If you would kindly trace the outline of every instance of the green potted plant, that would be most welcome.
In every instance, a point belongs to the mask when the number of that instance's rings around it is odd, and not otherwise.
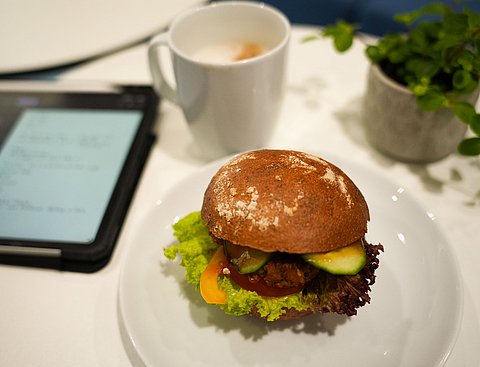
[[[368,79],[363,118],[368,140],[379,150],[399,160],[423,163],[436,161],[448,155],[456,148],[462,155],[480,156],[480,115],[475,108],[475,103],[478,98],[480,73],[480,15],[466,8],[461,13],[453,11],[443,4],[433,3],[411,13],[396,15],[394,19],[407,27],[407,32],[386,34],[375,43],[366,46],[366,54],[371,63]],[[355,38],[358,28],[354,25],[341,21],[326,27],[317,34],[305,39],[312,40],[321,37],[332,37],[337,51],[343,52],[349,49]],[[465,138],[467,128],[470,128],[469,136]]]

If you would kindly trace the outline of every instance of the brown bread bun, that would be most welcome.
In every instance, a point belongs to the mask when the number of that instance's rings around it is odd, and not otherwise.
[[[201,213],[204,221],[214,237],[267,252],[276,251],[294,253],[326,252],[346,246],[363,237],[367,231],[369,216],[368,206],[361,192],[344,172],[334,165],[316,156],[302,152],[286,150],[258,150],[236,156],[219,169],[212,179],[205,193]]]

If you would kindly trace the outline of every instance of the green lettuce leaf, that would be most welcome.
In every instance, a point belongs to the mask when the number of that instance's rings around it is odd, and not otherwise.
[[[168,247],[164,249],[164,255],[171,260],[175,259],[178,254],[181,258],[181,264],[186,270],[186,280],[198,289],[200,284],[200,278],[202,273],[206,268],[211,257],[219,244],[214,243],[209,235],[208,228],[204,225],[199,212],[193,212],[181,219],[173,225],[174,235],[178,239],[178,244]]]
[[[181,265],[186,269],[186,280],[198,289],[200,284],[200,278],[208,263],[213,253],[218,246],[210,237],[208,229],[203,222],[199,212],[192,212],[173,225],[174,235],[179,243],[164,249],[164,255],[171,260],[175,259],[178,254],[181,258]],[[220,306],[225,313],[238,316],[250,314],[253,308],[263,317],[270,321],[276,320],[289,308],[294,308],[300,311],[306,310],[315,302],[317,297],[313,295],[304,296],[301,292],[283,297],[263,297],[254,292],[241,289],[227,277],[219,276],[219,287],[226,292],[227,296],[226,304]]]
[[[269,321],[274,321],[280,317],[288,309],[293,308],[299,311],[305,310],[311,307],[317,299],[316,295],[309,295],[305,296],[301,292],[281,297],[266,297],[260,296],[255,292],[245,290],[241,288],[226,277],[219,278],[220,289],[224,290],[227,294],[227,304],[219,306],[228,314],[235,315],[243,315],[250,314],[254,307],[259,315]]]

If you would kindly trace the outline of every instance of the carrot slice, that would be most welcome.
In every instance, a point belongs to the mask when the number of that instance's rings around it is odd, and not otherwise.
[[[223,246],[220,246],[215,252],[206,268],[202,274],[200,280],[200,292],[203,298],[207,303],[212,304],[226,304],[226,293],[220,289],[218,287],[217,279],[222,270],[225,266],[227,262],[224,252]]]

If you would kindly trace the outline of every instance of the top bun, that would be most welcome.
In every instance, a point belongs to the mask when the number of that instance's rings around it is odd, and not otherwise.
[[[326,252],[346,246],[363,237],[367,231],[367,223],[369,219],[368,207],[362,194],[348,176],[336,166],[320,158],[307,153],[285,150],[258,150],[238,155],[221,167],[212,179],[205,193],[201,213],[203,219],[214,237],[267,252],[278,251],[292,253]]]

